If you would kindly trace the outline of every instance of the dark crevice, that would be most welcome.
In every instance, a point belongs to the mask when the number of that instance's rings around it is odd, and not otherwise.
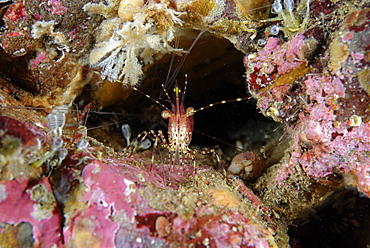
[[[182,66],[175,82],[176,82],[183,91],[186,73],[188,82],[185,100],[185,107],[191,107],[198,109],[221,101],[249,96],[245,76],[245,69],[243,65],[244,54],[238,51],[227,40],[205,35],[191,51]],[[233,102],[211,107],[195,113],[193,137],[191,145],[200,148],[219,146],[223,151],[227,151],[229,159],[237,152],[233,146],[238,141],[243,144],[245,150],[260,150],[275,133],[281,124],[276,123],[260,114],[255,104],[255,100],[251,99],[240,102]],[[102,109],[102,111],[123,113],[123,109],[128,116],[91,116],[88,122],[89,127],[94,127],[114,122],[117,123],[106,129],[120,139],[113,142],[119,146],[124,148],[125,142],[120,130],[122,122],[128,123],[132,130],[133,139],[142,131],[157,130],[161,129],[167,137],[167,120],[163,120],[160,115],[163,108],[159,105],[138,92],[133,91],[126,100]],[[140,84],[139,89],[169,108],[171,107],[166,96],[162,94],[163,90],[162,85],[165,81],[170,65],[170,55],[165,63],[159,63],[147,69],[145,77]],[[113,135],[102,135],[100,131],[96,130],[90,134],[96,138],[103,137],[109,137]],[[179,65],[182,57],[175,57],[172,72]],[[172,88],[166,89],[174,102]]]
[[[342,190],[331,194],[328,198],[324,200],[320,206],[312,210],[312,213],[308,219],[298,221],[293,225],[290,226],[288,233],[290,237],[290,244],[292,248],[345,248],[349,247],[364,248],[369,247],[370,243],[370,199],[353,190]]]

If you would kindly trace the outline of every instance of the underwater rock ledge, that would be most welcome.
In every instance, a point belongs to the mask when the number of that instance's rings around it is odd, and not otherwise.
[[[246,1],[206,1],[128,0],[87,1],[49,0],[25,1],[1,2],[2,14],[0,77],[0,246],[13,247],[307,247],[301,233],[292,231],[314,220],[316,212],[322,214],[332,201],[343,209],[350,209],[350,213],[336,209],[338,221],[330,224],[327,239],[317,241],[327,244],[343,235],[348,241],[357,237],[359,246],[370,245],[365,237],[369,230],[370,216],[360,213],[369,206],[370,188],[369,46],[370,8],[369,3],[354,1],[255,1],[255,6]],[[185,55],[192,41],[198,39],[193,30],[208,31],[200,41],[225,39],[208,47],[214,68],[206,72],[217,75],[230,69],[219,66],[229,62],[233,67],[236,60],[225,55],[230,52],[225,40],[245,54],[246,84],[243,94],[249,91],[261,113],[285,127],[288,145],[280,145],[280,140],[243,154],[241,167],[227,175],[226,159],[219,160],[213,155],[198,154],[178,165],[166,160],[171,153],[166,145],[158,144],[157,148],[144,149],[138,145],[132,149],[113,149],[103,140],[126,139],[121,134],[111,133],[99,141],[91,136],[85,125],[85,116],[105,107],[130,102],[131,92],[129,88],[137,84],[152,85],[156,67],[170,62],[168,54]],[[189,70],[198,70],[207,64],[196,54],[190,57]],[[279,153],[277,162],[270,157],[274,150]],[[208,82],[194,81],[195,88]],[[217,56],[228,59],[215,62]],[[220,83],[213,77],[212,85]],[[114,84],[106,80],[122,82]]]

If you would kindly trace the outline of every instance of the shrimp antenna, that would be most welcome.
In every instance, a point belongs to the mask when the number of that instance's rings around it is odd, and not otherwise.
[[[165,89],[166,88],[170,88],[173,84],[181,69],[187,58],[187,57],[192,50],[195,46],[201,37],[201,36],[207,31],[204,29],[200,31],[200,32],[194,40],[186,53],[181,59],[178,65],[170,77],[170,72],[174,62],[175,55],[173,53],[173,56],[171,58],[170,64],[166,80],[164,84]],[[163,93],[163,91],[159,96],[159,98],[161,98]]]

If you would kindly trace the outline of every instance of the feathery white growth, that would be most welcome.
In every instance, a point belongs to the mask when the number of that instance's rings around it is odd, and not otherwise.
[[[102,3],[104,2],[97,3],[99,4],[92,3],[88,3],[83,6],[83,10],[90,13],[103,15],[106,19],[116,16],[115,9],[117,9],[120,2],[120,0],[106,0],[107,4]]]
[[[131,5],[128,0],[114,1],[116,0],[109,0],[107,5],[101,3],[97,4],[93,4],[89,3],[84,6],[84,10],[94,14],[100,14],[107,18],[100,26],[101,31],[99,35],[96,39],[97,43],[90,54],[90,65],[94,68],[100,68],[102,76],[110,81],[122,81],[123,85],[136,85],[143,75],[142,66],[153,63],[167,53],[175,53],[180,54],[184,52],[182,49],[176,49],[170,46],[169,42],[174,39],[174,29],[175,25],[181,25],[182,21],[178,17],[181,13],[169,8],[169,2],[165,0],[159,2],[149,1],[141,6],[140,2],[135,6]],[[126,11],[124,16],[128,16],[128,19],[122,20],[118,15],[118,9],[120,5],[120,11]]]
[[[50,20],[52,21],[38,21],[32,25],[32,31],[31,29],[32,38],[37,39],[44,35],[49,35],[53,33],[55,24],[56,24],[54,20]]]
[[[63,46],[67,46],[68,41],[65,35],[61,32],[54,32],[55,25],[58,24],[53,20],[49,21],[38,21],[32,25],[31,34],[33,39],[38,39],[45,35],[51,37],[53,42],[54,43],[60,46],[62,46],[66,49],[67,48]]]

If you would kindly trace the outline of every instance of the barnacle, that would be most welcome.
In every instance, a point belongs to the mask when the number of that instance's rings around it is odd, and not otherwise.
[[[84,6],[84,10],[94,14],[101,14],[108,19],[102,22],[100,26],[100,33],[96,39],[97,43],[95,47],[90,54],[90,65],[94,68],[101,68],[102,77],[112,81],[122,80],[123,85],[136,85],[143,74],[142,66],[150,64],[159,59],[165,54],[170,53],[182,54],[183,50],[174,48],[169,43],[174,39],[175,25],[181,25],[182,21],[177,17],[182,13],[169,8],[169,1],[163,0],[156,2],[149,1],[145,4],[140,1],[129,2],[125,0],[120,1],[114,0],[110,0],[107,5],[101,3],[97,4],[93,4],[89,3]]]
[[[234,175],[238,175],[244,179],[247,180],[254,180],[258,178],[263,172],[265,168],[265,164],[261,156],[254,152],[248,151],[237,154],[233,159],[228,169],[227,170],[228,172]]]

